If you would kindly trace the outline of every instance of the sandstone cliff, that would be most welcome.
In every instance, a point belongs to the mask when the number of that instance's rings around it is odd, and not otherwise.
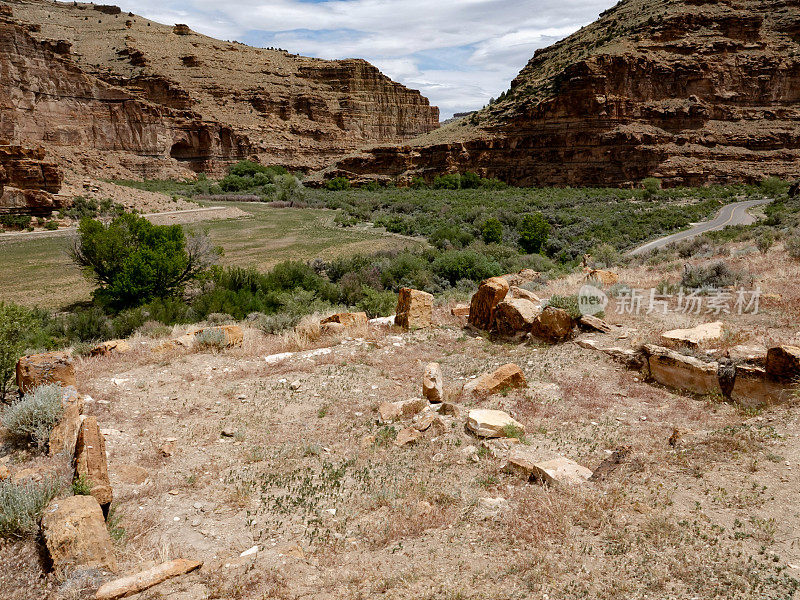
[[[306,169],[323,167],[343,154],[377,143],[400,143],[438,127],[438,110],[418,93],[390,80],[363,60],[326,61],[207,38],[184,26],[165,26],[111,7],[47,2],[40,0],[12,0],[0,4],[5,9],[0,36],[0,123],[1,137],[45,143],[67,157],[77,148],[81,154],[97,151],[91,160],[81,157],[96,170],[115,155],[126,170],[155,177],[178,165],[206,171],[224,161],[255,155],[265,162]]]
[[[786,0],[690,0],[666,3],[649,0],[624,0],[593,23],[551,47],[537,52],[500,101],[468,118],[401,147],[379,147],[339,162],[329,175],[429,177],[444,172],[471,170],[520,185],[632,185],[649,176],[661,177],[667,185],[699,184],[737,180],[756,181],[767,175],[800,176],[800,3]]]
[[[45,161],[45,153],[42,147],[30,148],[0,143],[0,213],[21,213],[39,215],[49,215],[52,211],[61,207],[61,201],[56,199],[53,194],[57,193],[61,187],[62,175],[60,169],[53,163]]]

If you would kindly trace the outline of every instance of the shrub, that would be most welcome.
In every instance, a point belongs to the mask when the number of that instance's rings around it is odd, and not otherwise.
[[[334,191],[341,191],[350,189],[351,185],[350,181],[344,177],[335,177],[327,182],[325,186],[327,190]]]
[[[25,394],[23,398],[13,403],[2,412],[2,424],[12,436],[34,443],[40,449],[45,447],[49,439],[50,433],[63,413],[62,402],[64,391],[60,385],[54,384],[45,384]]]
[[[577,295],[554,295],[547,301],[547,306],[553,306],[551,307],[562,309],[569,313],[572,318],[576,319],[580,318],[581,314]]]
[[[456,225],[443,225],[435,230],[429,237],[429,241],[435,246],[440,249],[458,248],[462,248],[470,244],[474,238],[469,232]]]
[[[78,196],[73,199],[71,206],[61,210],[62,216],[70,218],[74,220],[80,220],[86,218],[96,218],[100,216],[117,216],[125,212],[124,206],[115,203],[110,199],[105,199],[99,202],[93,199]]]
[[[219,252],[211,246],[206,237],[201,235],[187,236],[179,225],[154,225],[144,218],[133,214],[125,214],[116,218],[107,226],[96,220],[83,219],[78,229],[79,236],[72,249],[72,258],[98,286],[94,293],[96,299],[103,303],[119,307],[136,306],[151,300],[180,294],[187,283],[203,274],[217,258]]]
[[[794,230],[784,238],[784,246],[791,259],[800,260],[800,232]]]
[[[57,230],[59,227],[58,221],[54,220],[48,220],[45,224],[45,229],[51,231]]]
[[[481,185],[482,180],[480,176],[473,172],[468,172],[460,175],[460,189],[478,189]]]
[[[66,321],[66,331],[70,340],[77,340],[83,342],[87,342],[108,339],[113,336],[113,327],[111,321],[102,308],[93,305],[93,307],[75,312],[68,315]]]
[[[617,249],[609,244],[601,244],[594,249],[591,253],[596,262],[606,268],[610,268],[616,264],[621,260],[621,256]]]
[[[0,225],[9,229],[25,229],[29,227],[31,222],[31,217],[26,215],[21,215],[5,214],[0,216]]]
[[[15,369],[16,363],[26,350],[25,341],[35,321],[33,314],[29,309],[13,303],[0,303],[0,401],[5,401],[9,388],[9,384]]]
[[[228,174],[239,177],[252,177],[257,173],[266,173],[268,169],[264,166],[253,161],[247,160],[242,160],[229,167]]]
[[[205,329],[195,335],[195,341],[198,348],[203,349],[213,349],[220,350],[226,347],[226,337],[224,332],[219,329]]]
[[[374,318],[393,314],[396,308],[397,302],[397,295],[390,291],[379,291],[364,285],[362,289],[363,297],[355,306],[359,310],[366,312],[369,318]]]
[[[539,253],[547,240],[550,230],[550,226],[540,213],[525,215],[518,229],[519,236],[519,245],[528,253]]]
[[[410,186],[413,189],[427,189],[428,187],[427,183],[424,178],[420,177],[416,177],[412,179]]]
[[[461,176],[458,174],[449,174],[435,177],[432,186],[435,189],[458,190],[461,186]]]
[[[0,481],[0,537],[9,538],[22,538],[36,535],[42,513],[51,500],[59,494],[63,486],[59,478],[51,477],[39,482],[30,482],[16,483],[9,480]]]
[[[236,175],[227,175],[218,183],[221,190],[225,192],[239,192],[247,190],[254,187],[254,182],[252,177],[244,177]]]
[[[432,269],[434,273],[449,281],[450,285],[455,285],[459,280],[466,279],[478,281],[494,276],[500,275],[502,271],[499,264],[482,254],[472,250],[452,250],[441,253],[432,263]]]
[[[489,218],[484,224],[481,230],[481,234],[484,242],[488,244],[493,243],[501,243],[503,240],[503,228],[501,222],[495,218]]]
[[[719,261],[714,263],[690,268],[682,275],[681,286],[692,289],[713,288],[717,288],[733,286],[745,282],[748,278],[745,273],[733,270],[723,261]]]
[[[766,196],[774,198],[784,194],[788,191],[790,184],[776,177],[767,177],[760,182],[759,187]]]
[[[274,199],[277,201],[288,202],[292,205],[303,200],[305,193],[305,189],[298,178],[289,174],[277,175],[273,180],[275,184],[275,194]]]
[[[769,249],[773,244],[775,240],[775,236],[771,231],[767,230],[762,233],[756,240],[756,245],[758,249],[762,254],[766,254]]]
[[[286,313],[278,313],[267,315],[261,314],[255,321],[255,325],[265,334],[277,334],[294,327],[300,322],[300,317]]]
[[[77,496],[80,495],[86,496],[90,495],[93,484],[83,473],[80,476],[73,479],[71,487],[72,493]]]
[[[661,181],[657,178],[651,177],[649,178],[645,178],[642,182],[642,187],[644,190],[646,198],[650,198],[657,195],[661,189]]]

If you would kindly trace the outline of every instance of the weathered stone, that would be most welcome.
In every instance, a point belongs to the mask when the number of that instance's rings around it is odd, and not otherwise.
[[[540,273],[531,269],[523,269],[518,272],[519,273],[502,275],[501,277],[507,281],[510,287],[518,287],[536,280],[540,275]]]
[[[773,380],[784,383],[797,383],[800,378],[800,347],[788,345],[784,345],[768,349],[765,365],[767,375]]]
[[[589,269],[585,275],[585,281],[597,281],[606,286],[610,286],[618,283],[619,279],[618,275],[615,273],[610,271],[598,269]]]
[[[222,325],[218,326],[210,327],[200,329],[194,332],[193,335],[196,341],[198,335],[203,333],[220,332],[223,338],[223,345],[227,348],[241,346],[243,342],[243,330],[237,325]]]
[[[692,348],[697,348],[701,346],[715,343],[721,340],[723,334],[724,326],[723,322],[719,321],[699,325],[693,328],[672,330],[664,333],[661,335],[662,342],[669,346],[684,346]]]
[[[591,470],[571,460],[564,457],[559,457],[554,459],[534,464],[531,478],[541,483],[552,485],[572,485],[585,483],[592,475]]]
[[[166,458],[172,456],[177,450],[177,440],[174,438],[167,438],[159,447],[158,452],[162,457]]]
[[[548,306],[535,318],[531,328],[531,334],[536,337],[552,342],[556,342],[565,340],[570,337],[574,328],[574,320],[565,310],[558,308]]]
[[[526,480],[530,479],[535,469],[535,465],[543,460],[542,451],[529,446],[521,445],[512,448],[508,455],[506,465],[502,468],[506,472],[518,476]]]
[[[125,353],[131,350],[130,344],[124,340],[112,340],[101,343],[90,351],[90,356],[105,356],[114,353]]]
[[[724,356],[738,362],[746,362],[765,366],[767,353],[767,347],[760,345],[737,345],[724,351]]]
[[[439,414],[449,416],[458,417],[460,413],[460,409],[458,405],[452,402],[443,402],[439,407]]]
[[[105,439],[99,428],[96,417],[92,416],[86,416],[81,425],[76,446],[74,462],[76,476],[84,478],[90,485],[90,493],[106,511],[113,499],[113,494],[108,473]]]
[[[329,322],[325,323],[321,323],[320,330],[322,334],[331,335],[343,334],[346,331],[347,327],[341,323],[337,322]]]
[[[468,317],[470,309],[469,305],[459,304],[452,308],[451,309],[451,315],[463,317],[464,316]]]
[[[398,432],[397,436],[394,442],[395,446],[401,447],[407,445],[415,443],[422,438],[423,434],[413,427],[407,427]]]
[[[11,473],[9,467],[4,464],[0,464],[0,481],[6,480],[7,479],[11,477]]]
[[[538,305],[526,299],[518,298],[516,299],[507,299],[499,303],[494,310],[494,323],[493,327],[500,335],[511,337],[529,333],[534,321],[541,311]]]
[[[168,579],[185,574],[203,566],[202,561],[198,561],[182,559],[177,559],[156,566],[141,572],[114,580],[106,583],[101,586],[94,596],[95,600],[115,600],[137,594]]]
[[[463,393],[481,397],[497,393],[505,389],[526,387],[527,383],[523,371],[515,364],[509,363],[502,366],[490,373],[486,373],[469,382],[463,387]]]
[[[510,289],[507,281],[500,277],[494,277],[486,280],[481,283],[477,291],[473,296],[471,300],[468,321],[469,324],[479,329],[487,330],[491,328],[495,308],[505,297]]]
[[[513,429],[524,434],[524,426],[514,419],[504,411],[484,409],[476,409],[469,412],[467,422],[467,427],[477,435],[483,437],[508,437],[509,430]]]
[[[421,413],[414,424],[414,428],[420,431],[425,431],[431,427],[438,418],[435,412],[429,410]]]
[[[338,313],[330,316],[322,320],[320,324],[335,323],[343,325],[344,327],[365,326],[368,324],[368,319],[365,312],[360,312],[350,313],[344,312],[346,313]]]
[[[417,414],[423,410],[428,406],[428,400],[423,398],[417,398],[403,401],[391,402],[385,402],[381,403],[378,409],[381,422],[387,422],[403,418],[411,417]]]
[[[430,402],[437,403],[443,401],[443,379],[440,364],[433,361],[427,365],[423,374],[422,391],[423,396]]]
[[[81,416],[84,408],[85,400],[73,387],[67,387],[62,397],[62,404],[63,412],[61,417],[50,433],[48,448],[50,457],[61,453],[69,458],[73,456],[81,424]]]
[[[432,323],[433,296],[425,292],[408,288],[401,288],[399,293],[395,321],[395,325],[407,329],[416,329],[430,327]]]
[[[597,331],[603,333],[609,333],[612,331],[611,326],[607,324],[604,320],[592,315],[583,315],[577,320],[580,326],[586,329]]]
[[[118,464],[112,462],[111,478],[120,483],[126,484],[139,485],[145,482],[149,475],[149,471],[146,469],[137,465],[127,464]]]
[[[741,364],[736,366],[734,383],[730,395],[732,400],[743,407],[755,408],[788,401],[792,398],[790,384],[777,381],[768,375],[765,368],[754,365]]]
[[[16,366],[16,381],[20,390],[24,393],[42,385],[50,383],[58,383],[65,387],[75,387],[75,376],[74,367],[71,355],[66,352],[49,352],[40,354],[31,355],[20,358]]]
[[[645,345],[644,350],[648,357],[649,373],[654,380],[665,386],[698,394],[722,394],[718,376],[718,362],[705,362],[693,357],[685,356],[667,348],[654,345]]]
[[[115,571],[117,567],[112,545],[101,508],[94,496],[72,496],[65,498],[54,500],[45,508],[42,519],[42,534],[55,569],[61,573],[74,568],[99,568]]]
[[[535,304],[541,304],[542,300],[534,293],[530,291],[520,287],[515,286],[511,286],[509,292],[509,293],[512,298],[529,300]]]

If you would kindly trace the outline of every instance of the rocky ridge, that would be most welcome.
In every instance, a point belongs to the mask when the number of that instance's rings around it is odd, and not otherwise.
[[[444,172],[473,171],[517,185],[633,185],[650,176],[661,178],[668,185],[695,185],[733,181],[757,181],[768,175],[796,177],[800,146],[800,6],[783,0],[690,0],[666,4],[649,0],[623,0],[592,24],[548,48],[537,51],[500,101],[469,117],[402,147],[381,147],[341,160],[329,175],[356,178],[380,176],[430,177]]]

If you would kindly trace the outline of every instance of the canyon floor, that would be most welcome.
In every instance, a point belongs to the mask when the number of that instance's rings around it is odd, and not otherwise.
[[[115,497],[113,517],[121,572],[134,572],[171,557],[203,559],[203,569],[141,593],[141,599],[270,598],[796,598],[800,573],[800,505],[795,488],[800,461],[797,407],[789,404],[747,411],[716,397],[683,395],[645,381],[640,374],[578,344],[504,343],[466,329],[463,318],[450,315],[451,300],[434,308],[434,328],[410,332],[374,326],[321,337],[313,326],[277,337],[246,329],[242,347],[217,352],[153,351],[161,341],[138,336],[127,354],[76,360],[80,392],[92,396],[86,410],[103,424]],[[747,269],[768,296],[757,315],[722,314],[728,331],[721,345],[797,343],[798,267],[777,244],[766,255],[742,252],[743,247],[718,248],[736,268]],[[593,470],[620,446],[631,446],[629,458],[604,481],[552,488],[526,482],[502,471],[509,442],[484,442],[464,429],[467,410],[479,407],[506,410],[526,427],[525,443],[546,458],[562,454]],[[411,422],[379,423],[376,409],[381,402],[420,397],[423,368],[431,360],[442,364],[446,399],[456,402],[459,415],[444,417],[444,431],[427,430],[416,444],[397,447],[394,436]],[[32,541],[4,545],[0,594],[3,598],[89,597],[93,582],[42,576]],[[663,330],[714,320],[707,316],[618,314],[610,308],[605,319],[620,326],[606,341],[628,347],[655,340]],[[476,400],[460,396],[467,380],[511,361],[523,368],[529,387]],[[680,276],[682,261],[620,269],[621,282],[644,289]],[[576,292],[581,282],[578,274],[552,281],[537,294]],[[585,333],[580,338],[601,339],[602,335]]]

